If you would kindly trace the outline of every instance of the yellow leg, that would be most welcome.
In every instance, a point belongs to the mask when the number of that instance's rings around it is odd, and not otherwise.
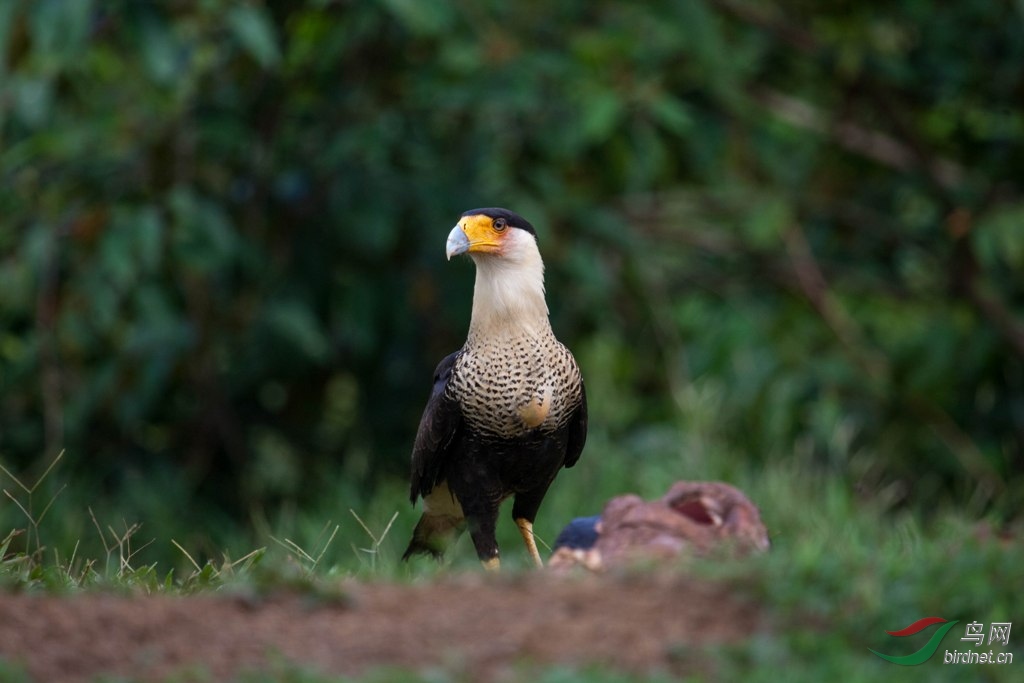
[[[486,560],[482,560],[481,563],[484,569],[489,572],[495,572],[499,571],[500,567],[500,560],[498,556]]]
[[[541,569],[544,566],[536,545],[533,530],[533,524],[524,518],[520,518],[515,520],[528,551],[536,566]]]

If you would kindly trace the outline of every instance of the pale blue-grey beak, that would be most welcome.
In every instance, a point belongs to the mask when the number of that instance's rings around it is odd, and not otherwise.
[[[468,251],[470,244],[469,238],[464,231],[461,226],[457,225],[452,230],[447,237],[446,246],[446,256],[449,261],[452,256],[462,254]]]

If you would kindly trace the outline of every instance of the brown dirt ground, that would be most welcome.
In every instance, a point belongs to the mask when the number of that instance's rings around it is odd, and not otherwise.
[[[282,594],[262,597],[208,595],[192,597],[146,596],[131,597],[89,593],[67,597],[0,594],[0,658],[24,666],[35,682],[90,681],[101,675],[157,682],[172,676],[195,676],[201,680],[224,680],[283,662],[326,674],[356,674],[382,667],[421,669],[442,667],[476,681],[514,678],[525,664],[599,665],[631,672],[662,671],[681,674],[706,671],[707,665],[692,648],[741,640],[764,626],[759,611],[721,585],[675,576],[652,575],[565,577],[536,574],[520,576],[459,575],[420,584],[353,583],[344,585],[346,598],[333,600]]]

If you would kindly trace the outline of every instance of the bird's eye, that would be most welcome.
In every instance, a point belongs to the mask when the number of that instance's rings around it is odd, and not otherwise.
[[[494,229],[499,232],[504,231],[507,226],[506,220],[503,218],[496,218],[492,224]]]

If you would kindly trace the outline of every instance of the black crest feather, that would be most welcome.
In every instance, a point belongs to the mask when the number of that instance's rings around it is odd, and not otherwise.
[[[509,226],[518,228],[524,230],[532,235],[536,238],[536,232],[534,228],[526,219],[512,211],[502,208],[492,207],[490,208],[480,208],[467,211],[462,214],[462,217],[476,215],[485,215],[494,218],[504,218]]]

